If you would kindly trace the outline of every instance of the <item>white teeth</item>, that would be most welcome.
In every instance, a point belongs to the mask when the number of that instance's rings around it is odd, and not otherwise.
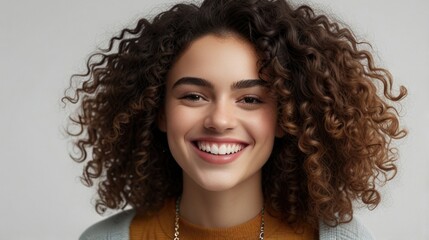
[[[218,146],[214,144],[211,148],[210,152],[214,154],[219,154],[219,150]]]
[[[218,155],[223,155],[235,153],[242,150],[243,146],[240,144],[219,144],[215,143],[203,142],[198,141],[197,144],[198,148],[203,151],[213,154]]]
[[[221,145],[219,148],[219,154],[223,155],[227,153],[226,145]]]
[[[228,143],[226,150],[227,153],[231,153],[232,151],[231,145],[229,144]]]

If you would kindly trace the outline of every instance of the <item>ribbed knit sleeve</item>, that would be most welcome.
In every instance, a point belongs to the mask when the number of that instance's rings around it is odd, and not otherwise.
[[[91,226],[82,233],[79,240],[129,240],[129,227],[132,220],[135,214],[135,212],[131,210],[128,210],[115,215],[111,217],[97,223]]]
[[[331,227],[325,224],[320,223],[319,228],[320,236],[319,236],[321,240],[374,240],[374,238],[369,230],[363,225],[359,221],[355,216],[352,221],[348,223],[342,224],[335,227]]]

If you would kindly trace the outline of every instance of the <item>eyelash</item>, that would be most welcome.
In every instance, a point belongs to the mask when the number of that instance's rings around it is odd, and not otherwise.
[[[258,97],[252,96],[244,96],[237,102],[242,103],[248,105],[253,105],[260,104],[264,103]],[[197,102],[203,100],[205,100],[205,98],[199,94],[193,93],[189,93],[191,94],[187,94],[180,98],[179,99],[193,102]]]
[[[190,101],[195,102],[206,99],[202,96],[198,94],[194,93],[189,93],[191,94],[187,94],[180,98],[181,99]]]
[[[255,104],[259,104],[263,103],[259,98],[252,96],[246,96],[242,98],[239,102],[244,102],[242,103],[252,105]],[[251,103],[247,102],[246,101],[246,100],[250,100],[252,101]]]

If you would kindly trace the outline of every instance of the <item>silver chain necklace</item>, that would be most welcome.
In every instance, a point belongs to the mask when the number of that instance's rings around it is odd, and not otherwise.
[[[175,218],[175,227],[174,229],[175,231],[173,240],[180,240],[179,235],[179,229],[180,203],[181,197],[178,197],[176,201]],[[258,239],[260,240],[264,240],[264,207],[263,205],[261,212],[261,223],[259,237]]]

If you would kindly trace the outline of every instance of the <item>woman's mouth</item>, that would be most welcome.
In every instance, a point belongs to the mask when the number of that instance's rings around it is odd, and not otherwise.
[[[198,156],[203,160],[209,163],[214,164],[226,164],[232,162],[239,157],[248,144],[243,143],[235,141],[226,141],[224,142],[220,141],[216,141],[198,140],[196,141],[192,141],[195,150]]]
[[[245,147],[243,144],[235,143],[212,143],[204,141],[198,141],[197,140],[196,145],[199,149],[199,150],[215,155],[226,155],[236,153],[240,151]]]

